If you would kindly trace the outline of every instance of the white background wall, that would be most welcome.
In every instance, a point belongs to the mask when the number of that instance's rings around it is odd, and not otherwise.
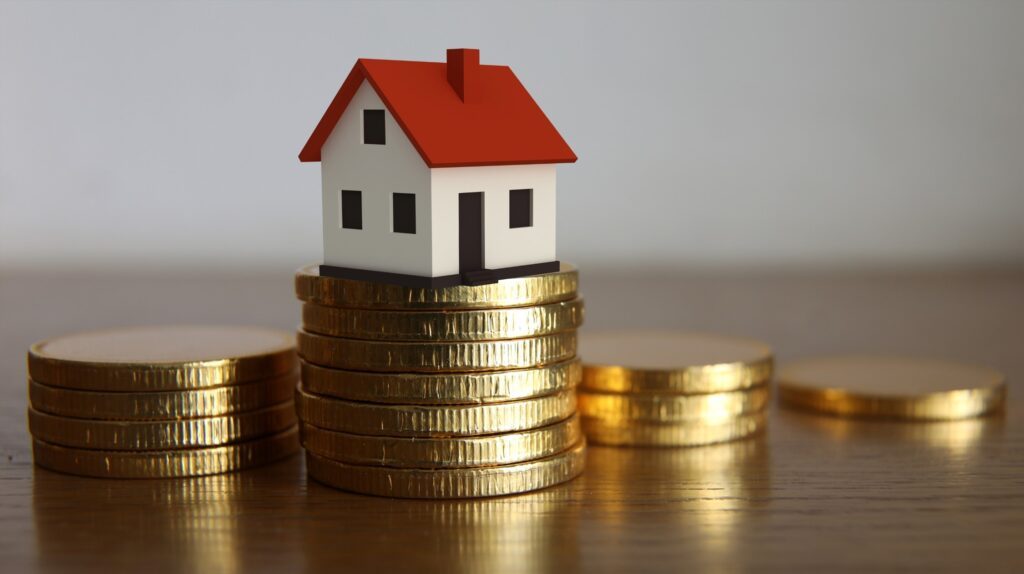
[[[559,257],[585,265],[673,266],[970,265],[1024,262],[1024,1],[821,1],[505,4],[144,2],[0,3],[0,266],[294,266],[321,258],[319,166],[298,163],[296,155],[357,56],[440,60],[446,47],[480,47],[484,63],[510,64],[582,159],[558,172]]]

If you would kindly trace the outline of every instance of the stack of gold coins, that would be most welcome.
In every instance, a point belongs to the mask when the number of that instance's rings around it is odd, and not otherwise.
[[[248,327],[180,327],[125,328],[66,336],[35,343],[28,352],[29,398],[28,420],[36,464],[52,470],[88,476],[115,478],[158,478],[206,475],[239,470],[279,459],[298,451],[298,433],[292,397],[298,373],[294,341],[288,332]]]
[[[655,331],[617,331],[581,334],[581,353],[584,362],[579,397],[579,409],[586,437],[593,443],[620,446],[695,446],[729,441],[754,435],[765,428],[774,357],[769,346],[756,341],[711,335]]]
[[[296,274],[296,293],[303,302],[302,329],[297,333],[302,377],[295,396],[309,475],[320,482],[354,492],[408,498],[464,498],[505,495],[539,489],[570,480],[582,472],[585,446],[577,416],[575,388],[582,373],[576,354],[576,330],[583,318],[583,301],[577,297],[578,273],[568,265],[555,273],[505,280],[488,285],[435,288],[416,288],[323,276],[311,265]]]

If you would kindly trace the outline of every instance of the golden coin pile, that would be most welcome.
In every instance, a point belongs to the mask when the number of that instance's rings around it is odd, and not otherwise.
[[[280,459],[299,450],[298,433],[292,396],[298,375],[294,342],[288,333],[266,329],[242,327],[157,327],[124,329],[78,334],[35,343],[28,353],[29,430],[32,435],[35,464],[65,473],[108,478],[158,478],[195,476],[234,471]]]
[[[780,400],[784,405],[839,416],[909,420],[953,420],[980,416],[1003,409],[1006,399],[1006,379],[1002,373],[983,367],[940,360],[877,356],[849,356],[845,357],[827,357],[798,361],[785,365],[779,374]]]
[[[309,476],[322,483],[353,492],[407,498],[464,498],[505,495],[540,489],[573,479],[583,471],[585,445],[576,411],[576,388],[582,373],[576,354],[576,331],[583,319],[583,301],[577,297],[578,273],[565,264],[560,272],[506,280],[489,285],[421,288],[321,276],[314,265],[296,272],[296,295],[303,301],[302,328],[297,334],[302,377],[295,394]]]
[[[765,410],[769,402],[774,357],[769,346],[756,341],[702,334],[650,331],[616,331],[603,333],[581,333],[580,349],[584,362],[579,397],[579,410],[586,438],[592,443],[619,446],[696,446],[735,440],[753,435],[763,430],[767,421]]]

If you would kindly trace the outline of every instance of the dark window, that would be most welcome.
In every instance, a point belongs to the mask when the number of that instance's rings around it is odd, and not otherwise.
[[[385,119],[384,110],[363,110],[363,134],[364,144],[370,144],[385,145]]]
[[[347,190],[341,190],[341,227],[348,229],[362,229],[362,214],[361,191]]]
[[[393,231],[399,233],[403,233],[416,234],[416,215],[415,194],[407,193],[393,193]]]
[[[510,228],[532,227],[532,189],[515,189],[509,191],[509,224]]]

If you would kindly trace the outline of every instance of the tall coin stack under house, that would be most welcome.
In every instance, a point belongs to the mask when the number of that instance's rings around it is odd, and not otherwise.
[[[297,272],[296,291],[303,303],[302,326],[298,336],[302,375],[296,398],[309,476],[323,483],[354,492],[410,498],[462,498],[505,495],[547,487],[574,478],[584,470],[585,445],[576,411],[575,388],[582,374],[576,354],[576,330],[583,320],[583,302],[577,295],[577,271],[565,264],[560,272],[507,280],[488,285],[441,288],[414,288],[321,276],[313,266]]]
[[[576,331],[584,317],[576,270],[556,258],[556,164],[575,162],[576,156],[508,66],[482,65],[478,49],[450,49],[444,62],[358,59],[299,154],[300,161],[321,163],[324,264],[301,269],[296,276],[297,295],[304,302],[298,346],[302,362],[296,401],[309,476],[323,483],[359,493],[416,498],[469,498],[526,492],[567,481],[583,472],[585,449],[574,393],[582,372],[576,356]]]

